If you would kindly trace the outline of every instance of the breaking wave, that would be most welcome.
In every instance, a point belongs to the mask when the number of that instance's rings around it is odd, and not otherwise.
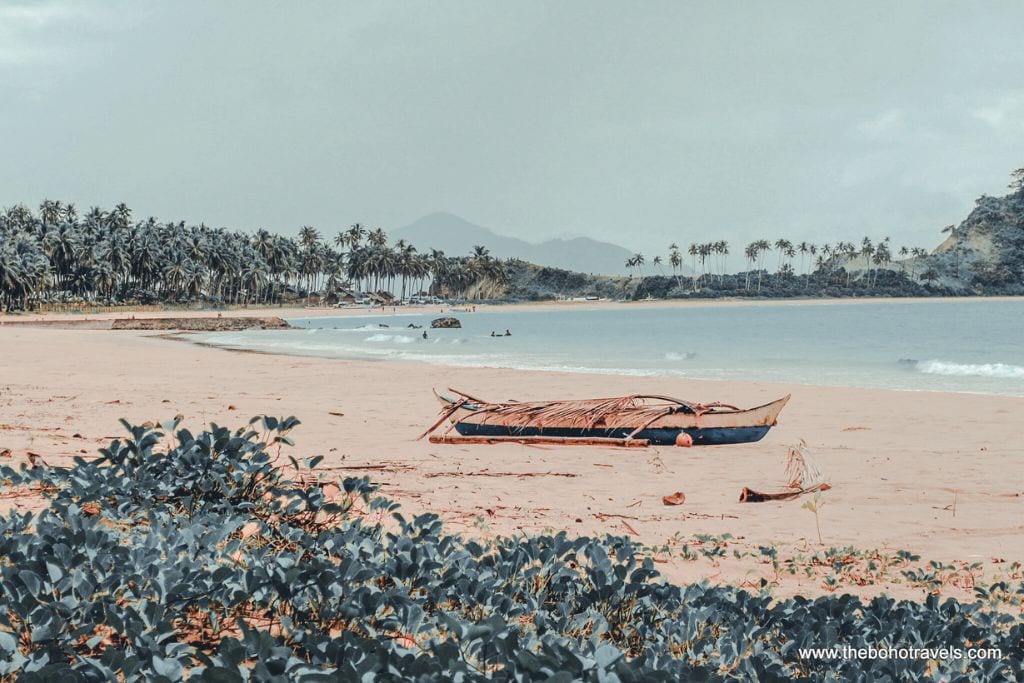
[[[1014,379],[1024,379],[1024,367],[1020,366],[1000,363],[974,364],[962,364],[939,360],[914,361],[914,369],[925,374],[952,376],[963,376],[988,377]],[[906,363],[907,359],[901,359],[900,363]]]
[[[365,339],[366,342],[391,342],[404,344],[414,342],[415,338],[409,336],[394,334],[376,334],[370,336]]]
[[[697,357],[697,352],[667,352],[664,356],[666,360],[673,361],[691,360]]]

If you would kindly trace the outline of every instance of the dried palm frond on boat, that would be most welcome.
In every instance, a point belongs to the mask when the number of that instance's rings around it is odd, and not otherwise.
[[[671,445],[685,441],[697,445],[733,444],[758,441],[775,425],[778,415],[789,399],[789,395],[767,404],[747,410],[721,403],[700,404],[660,395],[642,395],[576,400],[489,402],[450,388],[454,398],[435,393],[442,406],[442,416],[420,438],[440,427],[446,420],[452,422],[445,434],[453,430],[463,437],[514,438],[521,440],[533,437],[545,439],[631,441],[646,441],[653,445]],[[455,437],[445,437],[445,442],[451,442]]]

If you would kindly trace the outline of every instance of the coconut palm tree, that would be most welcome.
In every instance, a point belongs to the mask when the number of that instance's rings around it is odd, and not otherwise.
[[[321,251],[321,237],[318,231],[312,226],[306,225],[300,229],[299,240],[302,247],[300,273],[307,277],[307,306],[314,288],[316,275],[323,269],[324,264]]]
[[[719,279],[720,285],[724,280],[724,274],[726,274],[728,257],[730,253],[729,249],[729,245],[727,241],[722,240],[715,242],[715,252],[719,259]]]
[[[697,276],[697,258],[700,251],[699,246],[695,243],[690,243],[687,252],[691,257],[691,267],[692,273],[691,277],[693,288],[693,292],[697,290],[698,283]]]
[[[367,231],[362,224],[356,223],[351,225],[347,231],[347,241],[349,246],[354,248],[360,245],[367,234]]]
[[[750,277],[751,273],[754,269],[754,265],[758,258],[759,252],[759,242],[755,241],[748,244],[744,251],[744,255],[747,261],[747,269],[745,279],[745,290],[749,292],[750,282]]]
[[[378,227],[370,232],[367,237],[367,242],[374,247],[384,247],[387,243],[387,236],[385,232],[382,228]]]
[[[757,248],[756,255],[758,263],[758,271],[757,292],[761,292],[761,287],[762,275],[764,271],[764,259],[769,251],[773,248],[768,240],[762,239],[755,242]]]
[[[871,271],[871,258],[875,252],[875,248],[870,238],[865,236],[861,243],[860,254],[865,260],[865,265],[867,272],[868,283],[870,287]]]
[[[670,264],[674,275],[676,279],[676,287],[680,286],[679,273],[681,269],[682,261],[678,246],[674,242],[669,246],[670,252]]]

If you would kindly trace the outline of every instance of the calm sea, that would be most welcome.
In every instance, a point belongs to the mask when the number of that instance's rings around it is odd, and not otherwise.
[[[402,315],[296,319],[288,321],[302,329],[201,335],[201,341],[226,347],[278,353],[361,359],[412,361],[463,366],[761,381],[896,389],[974,392],[1024,396],[1024,300],[972,300],[963,301],[881,302],[641,308],[625,305],[609,309],[563,308],[538,311],[496,310],[474,313],[450,313],[462,320],[462,329],[428,329],[432,315]]]

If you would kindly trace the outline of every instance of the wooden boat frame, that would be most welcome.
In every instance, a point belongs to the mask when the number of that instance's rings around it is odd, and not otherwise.
[[[653,445],[675,445],[681,434],[687,434],[695,445],[717,445],[757,442],[777,423],[778,415],[790,399],[790,395],[753,408],[743,409],[722,403],[699,404],[659,395],[640,395],[579,401],[551,401],[491,403],[450,388],[457,399],[434,392],[442,407],[442,416],[423,436],[433,431],[446,420],[452,422],[445,434],[454,429],[460,436],[484,439],[563,439],[567,441],[622,441],[641,440]],[[441,442],[452,442],[449,437]]]

